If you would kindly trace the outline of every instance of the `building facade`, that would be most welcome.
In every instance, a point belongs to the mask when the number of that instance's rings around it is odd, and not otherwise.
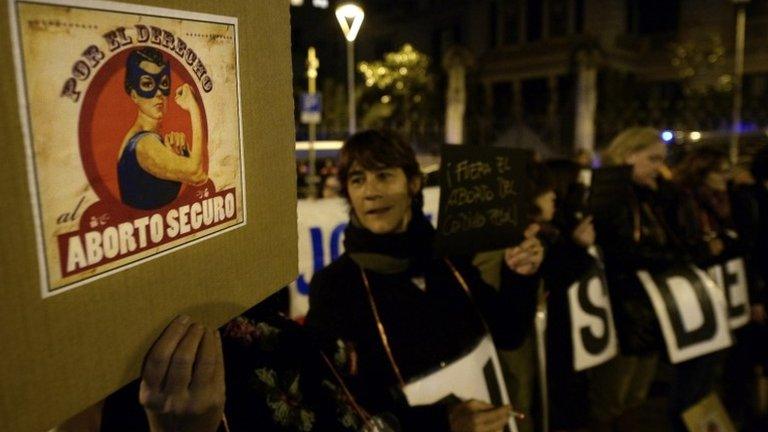
[[[367,16],[357,43],[358,60],[372,59],[407,42],[431,56],[438,84],[445,86],[444,72],[440,67],[443,56],[456,45],[466,48],[475,58],[467,72],[466,143],[492,143],[502,138],[509,129],[530,132],[565,155],[577,148],[603,147],[622,128],[633,125],[651,125],[661,129],[713,131],[730,129],[736,8],[730,0],[361,0]],[[751,0],[747,6],[744,78],[743,130],[768,128],[768,112],[763,102],[768,94],[768,0]],[[343,45],[339,35],[335,55],[339,60],[343,58]],[[332,17],[333,1],[327,14]],[[294,27],[304,25],[294,20]]]

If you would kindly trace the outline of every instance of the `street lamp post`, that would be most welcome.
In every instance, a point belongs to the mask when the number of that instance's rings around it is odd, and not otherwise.
[[[737,9],[736,22],[734,60],[734,77],[733,82],[734,88],[732,112],[732,126],[730,144],[730,156],[731,162],[734,166],[738,161],[739,155],[739,138],[741,118],[742,100],[742,90],[745,38],[746,5],[750,0],[732,0]]]
[[[317,198],[317,193],[319,180],[316,174],[316,155],[315,146],[317,121],[314,119],[308,123],[309,161],[309,172],[308,177],[309,191],[308,195],[312,198]],[[308,51],[307,62],[308,95],[316,95],[316,81],[318,73],[319,63],[314,47],[309,47]]]
[[[341,3],[335,10],[335,14],[347,42],[347,79],[349,132],[350,136],[356,132],[356,118],[354,80],[354,41],[361,27],[364,17],[364,11],[356,3]]]

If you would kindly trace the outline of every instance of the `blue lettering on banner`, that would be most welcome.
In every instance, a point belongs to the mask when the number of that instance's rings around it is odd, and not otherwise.
[[[312,250],[313,273],[317,272],[324,268],[327,264],[325,261],[323,242],[324,238],[321,227],[310,227],[310,235]],[[331,253],[330,262],[336,260],[341,254],[341,237],[348,223],[343,223],[338,225],[333,229],[329,240],[330,242],[329,248]],[[309,291],[309,282],[302,272],[297,279],[297,288],[300,294],[304,295],[308,295]]]
[[[330,240],[330,245],[331,261],[336,260],[341,254],[340,249],[341,241],[341,237],[347,226],[346,222],[336,227],[332,232]],[[315,272],[320,269],[315,268]]]

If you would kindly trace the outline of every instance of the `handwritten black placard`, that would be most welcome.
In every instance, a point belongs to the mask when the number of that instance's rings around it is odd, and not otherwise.
[[[440,202],[437,246],[441,252],[448,255],[467,254],[510,246],[520,240],[523,231],[528,223],[528,210],[527,175],[532,153],[525,150],[505,148],[445,145],[442,149],[440,176]]]

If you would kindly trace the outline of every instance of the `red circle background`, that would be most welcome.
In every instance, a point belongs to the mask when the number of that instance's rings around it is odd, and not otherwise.
[[[114,202],[122,206],[117,177],[117,163],[122,142],[127,132],[136,120],[138,109],[124,89],[125,65],[129,53],[136,48],[121,51],[110,58],[97,70],[83,98],[83,103],[79,121],[79,140],[81,160],[89,182],[102,201]],[[183,132],[186,137],[187,145],[191,147],[191,123],[189,114],[177,105],[173,99],[177,88],[186,82],[195,90],[195,97],[201,112],[203,127],[203,169],[208,170],[207,143],[208,139],[207,120],[199,89],[193,77],[173,53],[154,47],[162,52],[171,65],[171,92],[168,98],[167,111],[158,129],[161,136],[168,132]],[[189,188],[182,186],[179,197]]]

